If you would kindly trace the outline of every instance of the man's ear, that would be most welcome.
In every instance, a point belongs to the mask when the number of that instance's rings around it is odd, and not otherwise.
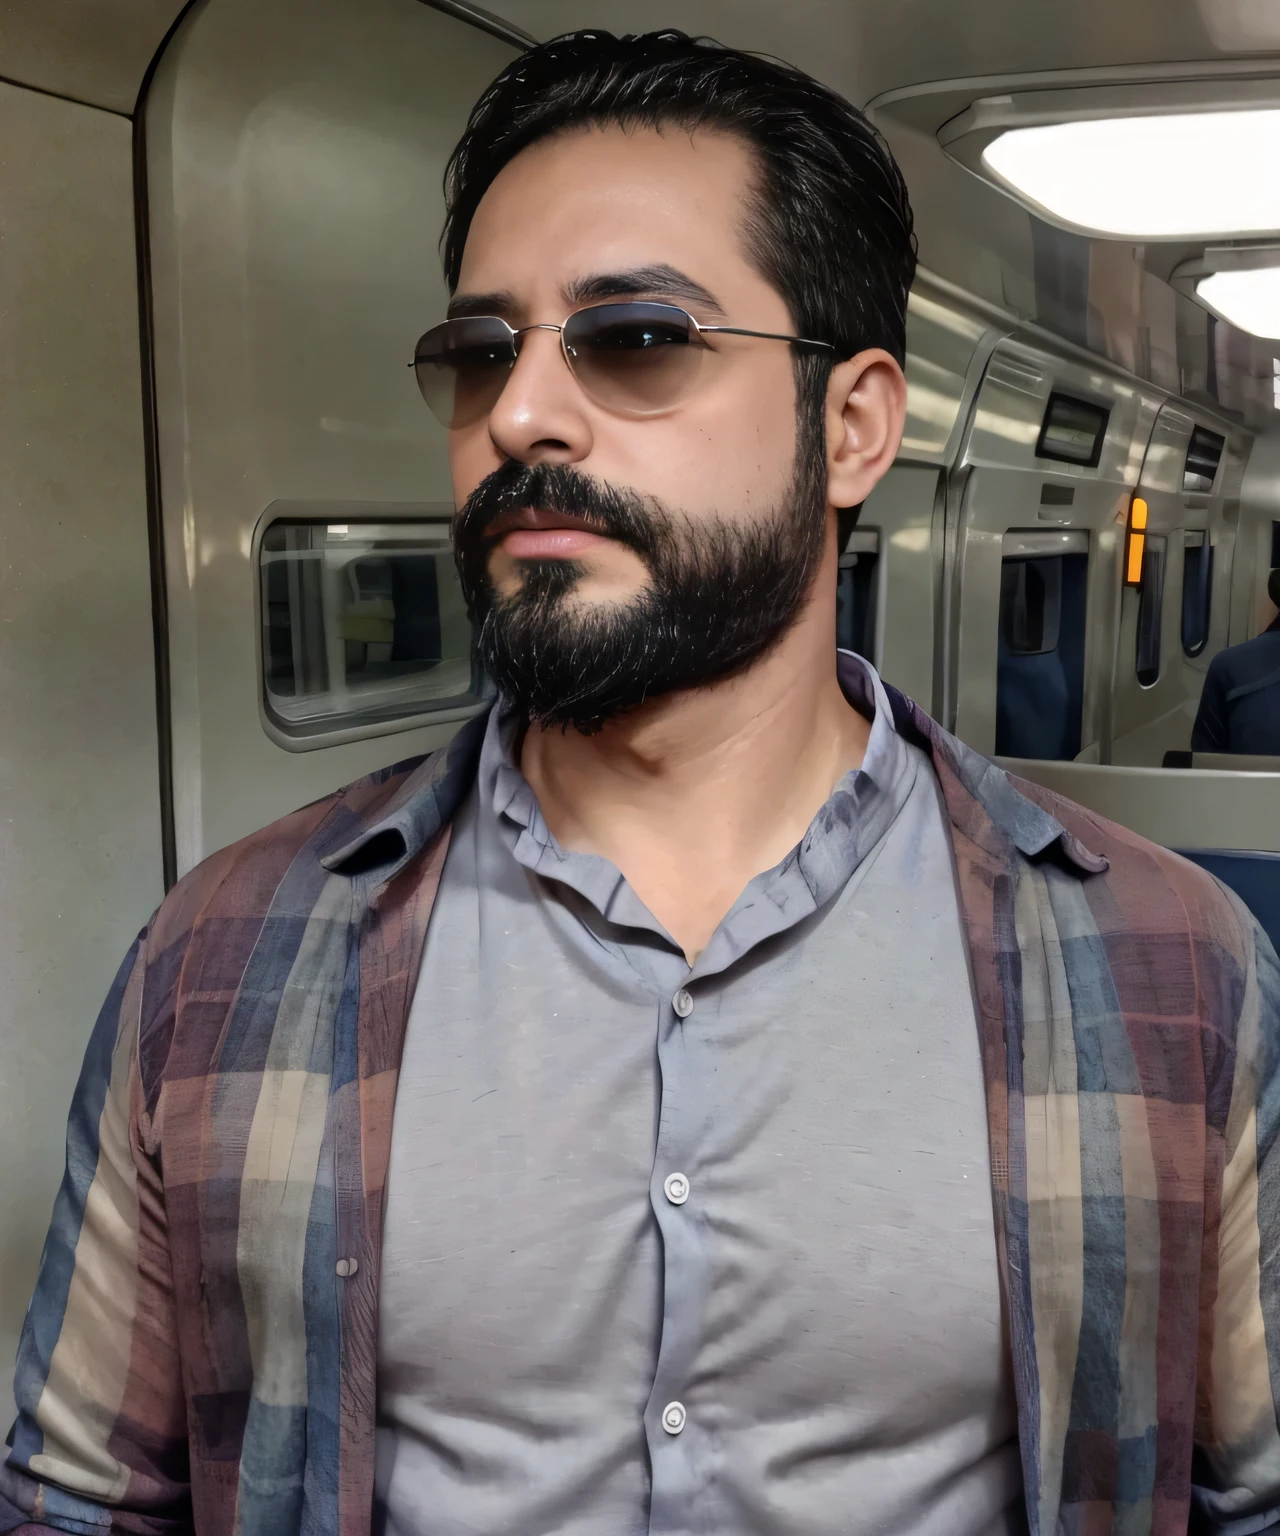
[[[870,349],[834,366],[830,376],[826,399],[827,502],[837,508],[860,504],[891,465],[898,450],[904,428],[907,390],[902,369],[892,356],[882,349]]]

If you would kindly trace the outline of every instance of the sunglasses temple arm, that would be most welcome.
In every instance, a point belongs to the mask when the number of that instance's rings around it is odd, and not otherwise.
[[[697,328],[700,333],[710,333],[731,334],[762,339],[776,339],[799,345],[834,351],[834,346],[830,343],[778,333],[769,333],[728,326],[699,324]]]

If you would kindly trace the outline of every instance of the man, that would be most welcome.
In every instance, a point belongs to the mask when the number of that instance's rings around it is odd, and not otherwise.
[[[1207,672],[1192,736],[1192,752],[1233,753],[1280,756],[1280,612],[1264,632],[1243,643],[1223,649],[1214,656]],[[1280,610],[1280,567],[1269,571],[1268,595],[1273,605]]]
[[[125,964],[93,1038],[72,1116],[68,1166],[21,1351],[7,1499],[36,1529],[230,1533],[929,1533],[1186,1531],[1190,1509],[1218,1530],[1258,1530],[1280,1514],[1276,1241],[1277,962],[1239,902],[1174,856],[997,772],[833,644],[839,512],[859,505],[893,460],[904,415],[904,307],[914,262],[906,191],[883,146],[849,106],[793,70],[669,33],[632,39],[582,32],[526,53],[483,96],[451,164],[445,251],[451,317],[418,343],[417,378],[450,432],[459,566],[500,703],[441,754],[375,775],[214,856],[171,894]]]

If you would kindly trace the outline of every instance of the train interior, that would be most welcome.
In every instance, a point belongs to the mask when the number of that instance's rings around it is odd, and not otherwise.
[[[1072,4],[735,5],[723,0],[491,0],[488,12],[456,0],[48,0],[6,7],[0,25],[4,262],[0,673],[0,1036],[4,1043],[0,1355],[11,1358],[62,1164],[65,1111],[91,1020],[128,943],[171,883],[210,852],[360,774],[442,744],[487,698],[450,552],[451,499],[444,444],[405,367],[415,338],[443,313],[438,253],[444,163],[478,93],[526,40],[590,24],[631,32],[668,24],[788,58],[864,105],[902,164],[915,207],[922,262],[908,316],[908,423],[898,462],[867,502],[840,555],[838,636],[963,739],[1010,768],[1199,861],[1237,889],[1280,944],[1280,756],[1194,751],[1191,735],[1210,661],[1275,622],[1267,576],[1280,565],[1280,345],[1202,301],[1203,275],[1265,268],[1280,217],[1221,228],[1212,177],[1166,153],[1161,184],[1180,207],[1167,232],[1109,234],[1018,191],[988,149],[1046,124],[1221,114],[1280,106],[1280,11],[1241,0],[1072,0]],[[1135,195],[1152,179],[1136,160],[1128,169]]]

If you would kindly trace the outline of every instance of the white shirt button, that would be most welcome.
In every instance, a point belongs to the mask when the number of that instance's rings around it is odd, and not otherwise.
[[[686,989],[682,988],[673,996],[672,1005],[675,1012],[680,1018],[687,1018],[693,1011],[694,1003],[691,995]]]
[[[680,1172],[674,1172],[665,1179],[663,1187],[666,1197],[671,1204],[682,1205],[687,1201],[690,1191],[690,1184],[687,1176]]]
[[[342,1278],[348,1278],[354,1276],[357,1272],[359,1267],[357,1258],[352,1257],[339,1259],[336,1264],[336,1274]]]
[[[673,1401],[664,1408],[662,1415],[662,1426],[667,1433],[673,1435],[679,1434],[685,1426],[686,1420],[686,1411],[683,1404],[678,1401]]]

